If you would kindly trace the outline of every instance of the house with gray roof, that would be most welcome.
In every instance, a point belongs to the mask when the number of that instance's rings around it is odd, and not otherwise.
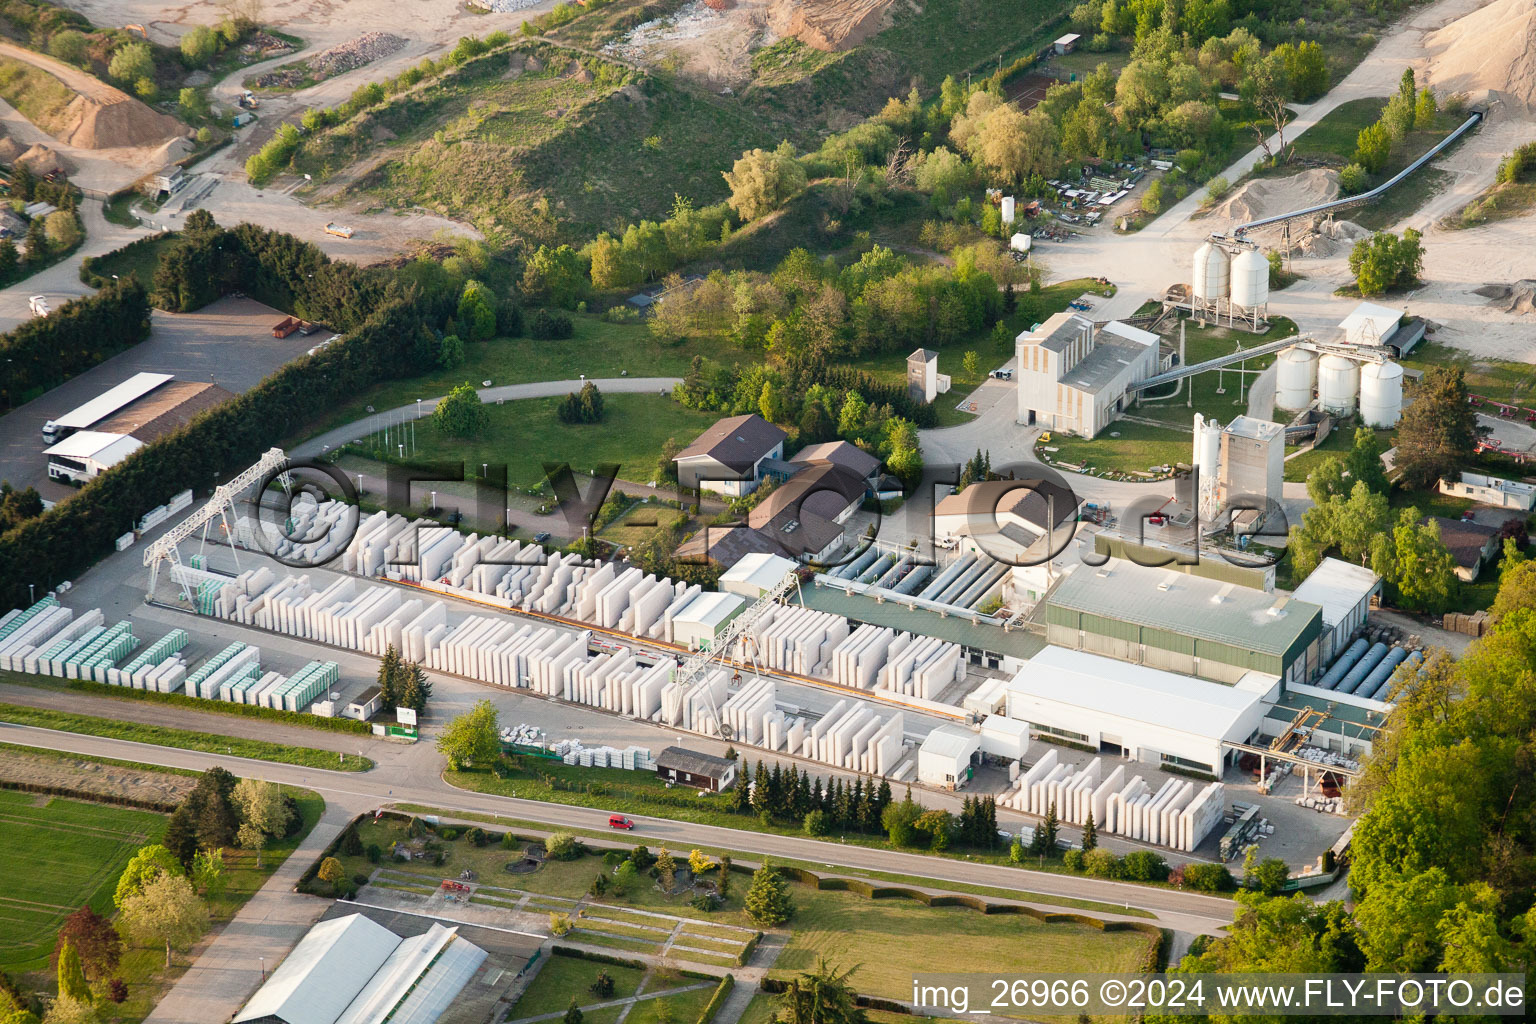
[[[763,478],[763,465],[766,461],[782,459],[787,433],[756,413],[720,419],[674,458],[681,486],[687,489],[700,489],[738,498],[753,492]]]

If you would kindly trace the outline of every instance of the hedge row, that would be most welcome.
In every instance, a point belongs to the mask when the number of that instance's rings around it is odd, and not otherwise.
[[[28,319],[0,339],[0,405],[11,409],[54,387],[146,339],[150,331],[149,305],[146,288],[130,280],[113,283],[95,294],[68,302],[47,316]]]
[[[703,1008],[700,1014],[696,1020],[696,1024],[708,1024],[714,1017],[727,997],[734,987],[734,977],[730,974],[726,974],[721,979],[710,999]]]
[[[120,806],[169,814],[177,808],[178,802],[135,798],[113,794],[105,794],[58,785],[52,785],[6,780],[0,780],[0,789],[50,796],[56,796],[96,803]]]
[[[160,703],[197,710],[241,717],[256,718],[327,731],[368,735],[372,735],[372,727],[368,723],[349,718],[327,718],[305,713],[195,698],[181,693],[161,693],[154,691],[137,690],[90,681],[76,680],[68,682],[68,688],[79,692],[116,698]]]
[[[288,363],[251,390],[203,414],[183,428],[138,449],[120,465],[89,482],[75,496],[0,536],[0,609],[24,603],[30,582],[45,590],[71,578],[113,550],[116,538],[131,529],[141,513],[187,488],[206,489],[212,480],[252,464],[260,454],[328,408],[387,378],[414,375],[432,365],[423,305],[395,279],[380,272],[331,264],[319,249],[291,237],[244,224],[232,231],[197,229],[190,219],[180,238],[166,253],[156,278],[156,293],[174,295],[178,309],[188,309],[228,292],[241,291],[351,332],[346,340]],[[121,281],[85,303],[118,301],[124,321],[140,315],[147,326],[148,307],[142,287]]]
[[[757,931],[753,935],[746,943],[741,951],[737,954],[737,962],[738,966],[746,966],[758,945],[763,937],[762,931]]]

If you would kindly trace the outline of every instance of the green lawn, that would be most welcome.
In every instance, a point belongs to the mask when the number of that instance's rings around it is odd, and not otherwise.
[[[671,437],[685,445],[717,420],[718,414],[688,409],[669,398],[654,394],[605,394],[603,420],[594,424],[565,424],[556,416],[560,398],[529,399],[487,406],[488,427],[475,438],[456,438],[440,432],[429,417],[416,425],[416,450],[411,461],[460,461],[477,469],[480,463],[507,464],[510,483],[527,488],[545,481],[544,463],[568,462],[576,473],[589,473],[601,463],[619,463],[619,479],[642,483],[652,480],[663,445]],[[366,442],[352,447],[356,454],[377,458],[384,456],[382,449],[371,450]]]
[[[643,503],[633,507],[619,519],[598,533],[601,538],[619,546],[629,546],[638,543],[658,526],[670,526],[686,518],[685,514],[679,510]]]
[[[909,1000],[914,971],[1019,972],[1135,972],[1150,938],[1139,931],[1106,932],[1080,925],[1045,924],[1019,915],[984,915],[962,908],[932,908],[900,899],[872,900],[850,893],[806,891],[795,886],[796,914],[790,925],[792,934],[769,976],[787,978],[815,967],[818,957],[845,966],[861,965],[852,982],[859,993]],[[918,952],[913,938],[923,934],[942,938]]]
[[[305,436],[365,417],[369,406],[379,411],[409,406],[417,399],[438,398],[466,380],[478,387],[487,379],[497,386],[541,381],[575,379],[583,373],[589,378],[632,377],[682,377],[687,371],[694,355],[708,353],[712,346],[693,340],[674,345],[659,343],[646,326],[634,323],[611,323],[596,316],[572,315],[576,336],[567,340],[498,339],[466,345],[466,363],[452,370],[439,370],[416,378],[386,381],[358,395],[352,402],[338,406],[307,426]]]
[[[0,901],[0,969],[15,973],[45,968],[60,922],[84,903],[101,913],[110,913],[117,877],[137,846],[157,841],[164,832],[166,817],[159,813],[0,790],[0,831],[12,880]]]
[[[1450,346],[1423,340],[1401,362],[1408,368],[1424,370],[1434,366],[1456,366],[1463,370],[1469,392],[1491,400],[1511,404],[1536,405],[1536,364],[1492,359],[1479,359]]]
[[[175,234],[168,234],[129,253],[117,250],[95,258],[92,263],[92,270],[101,277],[110,280],[113,276],[126,277],[131,273],[137,274],[138,280],[147,287],[152,285],[162,253],[178,240]],[[124,208],[123,217],[131,217]]]
[[[1225,423],[1247,411],[1246,386],[1256,378],[1255,370],[1262,370],[1274,362],[1276,356],[1271,354],[1233,365],[1229,369],[1214,370],[1186,379],[1177,395],[1162,401],[1145,400],[1129,411],[1130,415],[1189,427],[1197,411]],[[1221,327],[1198,327],[1193,320],[1185,324],[1185,364],[1190,365],[1231,353],[1240,348],[1253,348],[1297,333],[1296,325],[1287,318],[1275,317],[1268,333],[1259,335]],[[1168,337],[1177,346],[1177,328]],[[1157,389],[1162,394],[1168,394],[1173,386]],[[1193,406],[1188,405],[1193,391]],[[1239,374],[1245,368],[1249,373]]]
[[[7,58],[0,60],[0,95],[28,120],[50,134],[58,135],[66,134],[65,109],[76,99],[76,93],[61,80],[46,70],[26,62]]]
[[[580,1006],[631,996],[635,994],[646,971],[638,968],[602,963],[575,957],[550,954],[539,969],[538,973],[507,1015],[508,1020],[565,1010],[574,996]],[[614,981],[613,995],[600,997],[590,992],[590,986],[602,970]]]
[[[243,738],[124,721],[12,704],[0,704],[0,720],[17,724],[205,752],[216,753],[307,767],[356,772],[366,771],[375,766],[373,760],[355,755],[342,762],[335,752]]]
[[[1191,462],[1193,433],[1123,421],[1113,423],[1094,440],[1055,434],[1048,444],[1036,445],[1037,454],[1059,464],[1066,463],[1089,471],[1130,476],[1141,473],[1161,473],[1160,467]]]

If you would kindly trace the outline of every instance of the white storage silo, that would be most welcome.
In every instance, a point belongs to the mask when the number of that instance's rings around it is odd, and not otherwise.
[[[1395,427],[1401,414],[1403,367],[1396,362],[1388,361],[1378,364],[1367,364],[1360,369],[1360,411],[1362,420],[1369,426],[1379,428]]]
[[[1320,360],[1318,371],[1318,392],[1320,405],[1325,411],[1341,416],[1354,414],[1359,387],[1359,365],[1353,361],[1338,355],[1327,355]]]
[[[1269,268],[1266,258],[1255,250],[1245,250],[1237,255],[1230,266],[1230,297],[1234,305],[1252,309],[1267,304]]]
[[[1276,405],[1281,409],[1289,411],[1299,411],[1310,407],[1317,381],[1318,367],[1318,355],[1313,351],[1297,346],[1281,352],[1277,359]]]
[[[1014,196],[1004,196],[1001,201],[1001,216],[1002,222],[1006,225],[1010,225],[1014,223],[1016,212],[1016,201]]]
[[[1192,299],[1196,305],[1216,303],[1228,296],[1230,285],[1230,261],[1226,252],[1208,240],[1198,248],[1194,254],[1192,272]]]
[[[1205,421],[1199,434],[1200,444],[1198,465],[1203,480],[1215,481],[1219,472],[1220,442],[1222,431],[1220,423],[1213,417]]]

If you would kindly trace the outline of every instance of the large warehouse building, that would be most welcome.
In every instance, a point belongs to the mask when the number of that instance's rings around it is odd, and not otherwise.
[[[1279,695],[1278,679],[1252,672],[1230,687],[1079,651],[1050,646],[1031,659],[1007,685],[1006,714],[1011,719],[1028,722],[1032,731],[1048,741],[1065,741],[1160,766],[1218,775],[1224,759],[1222,742],[1246,742],[1257,733],[1268,707],[1265,701]]]
[[[1323,629],[1318,649],[1318,666],[1326,666],[1345,649],[1354,633],[1366,623],[1371,603],[1382,591],[1382,578],[1368,568],[1330,557],[1323,559],[1316,569],[1292,592],[1293,599],[1321,606]]]
[[[360,913],[323,921],[311,929],[234,1019],[234,1024],[396,1024],[432,1024],[442,1015],[486,959],[486,952],[458,935],[457,930],[435,922],[423,933],[405,939]]]
[[[1085,316],[1065,311],[1054,315],[1037,328],[1020,334],[1016,339],[1018,423],[1091,437],[1119,416],[1127,404],[1126,391],[1130,384],[1156,374],[1161,366],[1161,346],[1159,336],[1114,320],[1101,326]]]
[[[1288,682],[1305,682],[1319,671],[1318,645],[1323,629],[1322,608],[1316,604],[1169,570],[1113,559],[1101,567],[1082,566],[1068,576],[1046,600],[1046,641],[1055,645],[1230,684],[1252,671],[1276,676]]]

